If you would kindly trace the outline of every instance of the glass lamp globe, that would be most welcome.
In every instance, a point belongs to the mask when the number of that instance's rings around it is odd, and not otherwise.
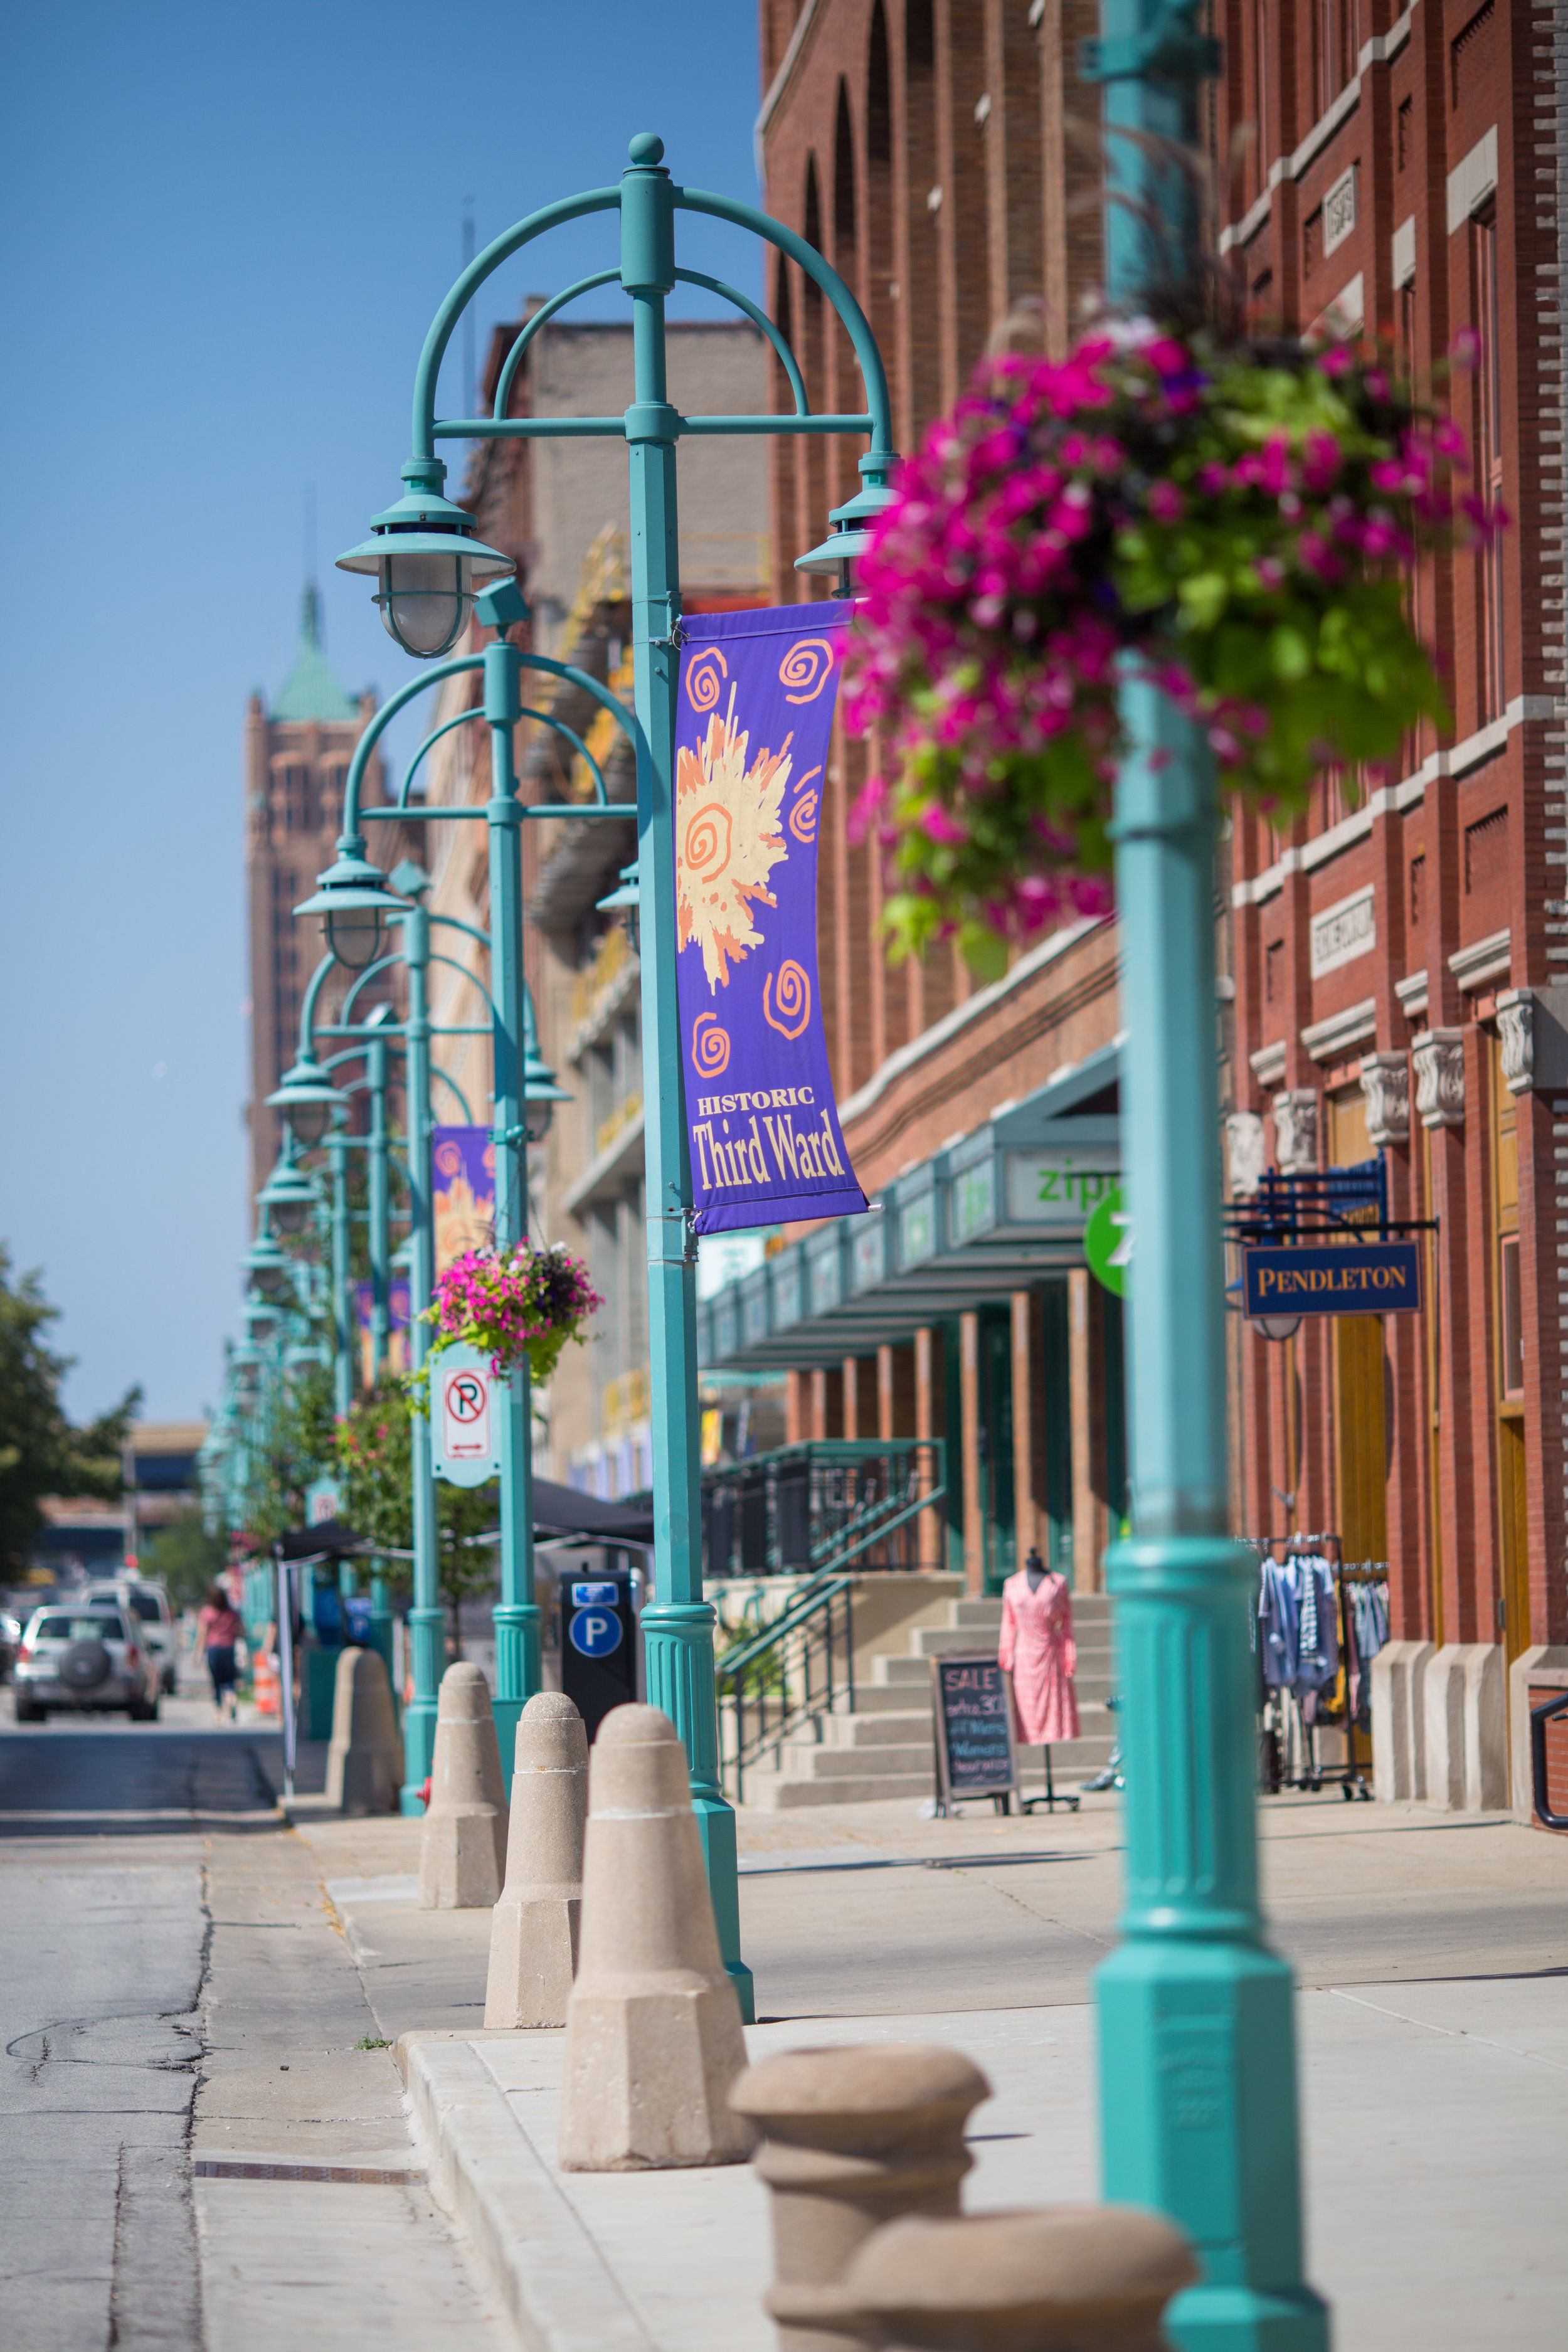
[[[380,565],[380,592],[374,598],[388,633],[405,651],[418,658],[436,658],[449,649],[461,632],[473,599],[472,560],[465,556],[460,541],[455,541],[451,552],[386,553]]]
[[[284,1106],[284,1115],[291,1134],[302,1148],[312,1149],[319,1145],[326,1130],[330,1113],[329,1106],[324,1102],[303,1101]]]
[[[324,943],[341,964],[352,971],[363,971],[376,960],[382,939],[382,915],[379,907],[346,904],[324,913],[321,926]]]

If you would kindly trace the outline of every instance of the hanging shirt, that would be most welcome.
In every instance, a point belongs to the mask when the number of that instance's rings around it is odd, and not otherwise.
[[[1262,1561],[1258,1610],[1264,1683],[1269,1688],[1288,1688],[1295,1683],[1298,1669],[1299,1612],[1296,1585],[1285,1569],[1270,1559]]]
[[[1300,1619],[1298,1658],[1294,1685],[1300,1695],[1323,1691],[1333,1684],[1339,1673],[1340,1660],[1336,1590],[1331,1567],[1319,1555],[1297,1555],[1287,1566],[1297,1580]]]

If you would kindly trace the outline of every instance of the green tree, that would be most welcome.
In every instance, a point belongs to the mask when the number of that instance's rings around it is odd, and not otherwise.
[[[310,1366],[290,1372],[259,1412],[247,1458],[248,1477],[243,1507],[243,1525],[253,1543],[264,1549],[284,1533],[305,1524],[306,1492],[312,1484],[333,1468],[335,1458],[331,1376],[324,1367]]]
[[[173,1608],[198,1607],[227,1561],[227,1543],[224,1535],[208,1533],[200,1508],[193,1507],[181,1512],[153,1533],[142,1553],[143,1573],[163,1580],[168,1590]]]
[[[47,1495],[111,1499],[122,1491],[122,1452],[142,1397],[140,1387],[129,1389],[118,1405],[85,1424],[72,1424],[60,1400],[59,1388],[75,1360],[51,1351],[43,1335],[60,1312],[46,1301],[37,1270],[13,1279],[10,1248],[0,1243],[0,1570],[16,1579],[25,1574],[29,1545],[44,1522],[39,1500]]]
[[[411,1551],[413,1538],[410,1402],[400,1382],[391,1381],[365,1396],[337,1426],[337,1448],[343,1515],[350,1527],[389,1553]],[[500,1508],[499,1481],[467,1489],[440,1481],[437,1486],[440,1556],[439,1577],[443,1603],[451,1612],[453,1649],[461,1655],[460,1607],[463,1601],[483,1599],[496,1589],[496,1549],[469,1540],[496,1528]],[[407,1587],[409,1563],[405,1559],[388,1562],[393,1582]]]

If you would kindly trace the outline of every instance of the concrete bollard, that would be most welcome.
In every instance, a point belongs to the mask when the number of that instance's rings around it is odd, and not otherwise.
[[[1161,2318],[1172,2296],[1198,2277],[1198,2265],[1184,2236],[1162,2216],[1134,2207],[1108,2206],[1003,2212],[949,2219],[908,2218],[892,2222],[868,2239],[846,2274],[846,2294],[868,2340],[889,2352],[1168,2352]]]
[[[851,2259],[879,2226],[902,2214],[956,2215],[962,2180],[973,2161],[963,2143],[967,2117],[991,2092],[986,2077],[962,2053],[932,2045],[851,2045],[784,2053],[750,2068],[731,2092],[731,2105],[756,2124],[763,2137],[752,2161],[771,2192],[775,2279],[763,2301],[778,2327],[781,2352],[843,2352],[866,2341],[842,2284]]]
[[[351,1817],[396,1811],[403,1774],[403,1755],[385,1666],[378,1652],[363,1648],[343,1648],[335,1670],[331,1734],[328,1759],[326,1790],[327,1801]]]
[[[588,1748],[583,1719],[572,1700],[559,1693],[539,1693],[524,1706],[517,1726],[505,1884],[493,1913],[484,2021],[486,2029],[534,2029],[563,2026],[577,1959],[588,1776]]]
[[[509,1819],[499,1748],[488,1686],[479,1666],[459,1661],[447,1668],[440,1685],[429,1798],[421,1843],[418,1907],[425,1909],[489,1907],[501,1892]]]
[[[752,2126],[730,2106],[729,2091],[746,2065],[738,1997],[722,1966],[683,1749],[673,1724],[658,1708],[626,1704],[605,1717],[592,1752],[579,1965],[567,2012],[559,2153],[565,2170],[625,2171],[742,2161],[752,2145]]]

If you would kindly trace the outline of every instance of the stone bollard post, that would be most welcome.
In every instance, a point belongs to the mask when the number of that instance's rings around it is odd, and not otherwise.
[[[749,2069],[730,2095],[736,2111],[752,2119],[763,2137],[752,2160],[771,2192],[775,2280],[763,2300],[778,2328],[781,2352],[845,2352],[866,2340],[853,2316],[842,2281],[852,2257],[879,2226],[901,2214],[956,2215],[961,2182],[973,2161],[964,2146],[966,2118],[991,2092],[986,2077],[961,2053],[921,2044],[850,2045],[783,2053]]]
[[[460,1660],[447,1668],[440,1685],[429,1797],[421,1843],[418,1907],[426,1909],[487,1907],[496,1903],[502,1885],[508,1820],[498,1740],[487,1683],[479,1666]]]
[[[547,2028],[564,2025],[577,1958],[588,1778],[588,1749],[584,1722],[574,1702],[563,1694],[544,1692],[529,1699],[517,1723],[505,1885],[493,1912],[484,2022],[487,2029]]]
[[[343,1648],[335,1670],[331,1736],[328,1759],[326,1790],[328,1801],[351,1817],[396,1811],[403,1775],[403,1755],[385,1666],[378,1652],[363,1648]]]
[[[579,1966],[567,2012],[559,2157],[564,2169],[623,2171],[736,2162],[749,2154],[753,2132],[730,2106],[729,2091],[746,2064],[738,1998],[722,1965],[683,1748],[672,1721],[657,1707],[626,1704],[605,1717],[592,1751]]]
[[[908,2218],[892,2222],[868,2239],[847,2271],[845,2292],[868,2342],[891,2352],[1168,2352],[1161,2318],[1171,2297],[1198,2276],[1198,2265],[1186,2238],[1162,2216],[1134,2207],[1107,2206],[1002,2212],[950,2219]]]

